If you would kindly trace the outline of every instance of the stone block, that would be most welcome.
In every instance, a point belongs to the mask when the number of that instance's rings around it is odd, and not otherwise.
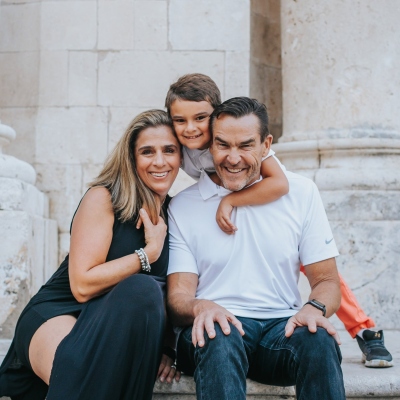
[[[251,50],[251,58],[266,66],[271,66],[281,68],[281,38],[280,11],[279,2],[274,2],[278,5],[275,7],[269,7],[271,12],[264,16],[258,13],[251,12],[251,42],[250,46]],[[272,3],[267,1],[264,3]]]
[[[329,219],[333,219],[337,221],[347,221],[352,220],[355,216],[354,210],[357,210],[356,219],[364,221],[400,221],[400,210],[399,203],[400,191],[393,191],[353,190],[321,190],[321,196]]]
[[[40,32],[40,3],[28,3],[26,4],[15,4],[3,5],[0,14],[0,52],[34,51],[39,50]]]
[[[231,52],[227,51],[225,55],[225,99],[227,99],[238,96],[249,96],[250,91],[249,78],[249,61],[250,55],[249,51],[237,52]]]
[[[151,1],[145,0],[147,1],[134,1],[134,16],[135,14],[134,31],[134,45],[135,49],[146,50],[166,50],[168,46],[168,18],[167,1],[163,0],[164,1],[157,0]]]
[[[331,225],[338,248],[341,255],[337,258],[337,262],[339,270],[350,287],[353,291],[362,307],[367,314],[372,316],[378,326],[384,329],[397,329],[400,316],[399,306],[400,297],[396,282],[400,281],[400,274],[398,266],[398,245],[400,241],[400,221],[331,221]]]
[[[255,98],[256,98],[266,105],[269,113],[270,124],[282,125],[282,72],[280,68],[267,66],[257,62],[252,62],[250,70],[250,95]]]
[[[2,239],[0,242],[0,328],[0,339],[12,338],[16,321],[21,311],[28,301],[30,297],[29,292],[31,259],[29,254],[32,229],[32,222],[27,213],[19,211],[0,211],[0,235]]]
[[[114,2],[100,0],[98,6],[99,17],[98,30],[98,49],[103,50],[125,50],[133,48],[134,40],[134,2],[130,1],[112,1]],[[143,19],[147,17],[142,15]]]
[[[59,244],[58,251],[58,265],[60,265],[65,258],[69,252],[70,240],[70,235],[69,231],[64,233],[59,233],[58,240]]]
[[[46,245],[44,249],[44,282],[47,282],[50,277],[51,277],[58,267],[58,226],[56,220],[44,219],[45,226],[45,230],[44,241]]]
[[[170,84],[183,74],[196,71],[212,76],[224,95],[224,54],[220,52],[163,52],[126,51],[117,53],[104,53],[99,63],[99,75],[98,104],[105,106],[124,106],[154,108],[163,108],[166,94]]]
[[[110,117],[109,122],[108,147],[108,154],[112,151],[119,140],[133,119],[140,113],[149,109],[148,107],[110,107],[109,110]]]
[[[13,127],[17,134],[15,139],[4,148],[4,153],[9,154],[28,163],[32,164],[34,160],[35,138],[34,129],[35,131],[37,109],[33,107],[24,108],[22,107],[5,107],[0,109],[0,118],[5,124]]]
[[[297,131],[304,132],[333,128],[344,129],[348,127],[369,127],[392,129],[400,132],[400,120],[396,117],[400,98],[400,78],[397,72],[400,56],[394,49],[400,47],[400,36],[398,32],[399,9],[395,3],[387,2],[384,6],[372,0],[356,4],[346,3],[340,8],[336,2],[319,2],[307,1],[300,4],[295,2],[282,2],[282,38],[285,97],[284,105],[285,123],[285,133],[291,134]],[[386,104],[380,112],[376,112],[376,104]],[[326,29],[327,26],[335,26],[335,29]]]
[[[1,67],[0,82],[0,107],[22,107],[37,106],[39,81],[39,52],[25,52],[21,53],[17,53],[0,53],[0,63]]]
[[[50,200],[50,212],[51,218],[57,221],[60,232],[69,232],[71,220],[81,198],[82,192],[82,169],[81,165],[59,165],[37,164],[36,168],[38,176],[38,180],[37,184],[40,189],[47,194]]]
[[[169,5],[169,40],[173,50],[210,50],[233,51],[249,51],[250,13],[250,3],[246,0],[221,0],[217,2],[210,0],[201,1],[191,0],[184,1],[178,0],[170,0]]]
[[[182,169],[180,169],[177,177],[169,192],[169,195],[173,197],[181,191],[190,186],[197,182],[196,181],[185,173]]]
[[[39,105],[44,106],[68,106],[68,51],[42,51],[40,55]]]
[[[280,22],[280,2],[273,0],[251,0],[251,12],[267,18],[273,22]]]
[[[103,162],[107,152],[107,116],[105,110],[101,108],[83,107],[69,108],[41,108],[38,114],[36,137],[37,148],[36,155],[36,162],[43,164],[67,164],[98,163]]]
[[[97,1],[45,1],[41,3],[41,46],[42,50],[91,50],[96,47],[97,35]]]
[[[95,106],[97,102],[97,63],[98,57],[95,52],[87,52],[81,51],[77,52],[71,51],[69,54],[68,87],[69,106]]]
[[[48,202],[46,196],[35,187],[32,185],[16,179],[0,177],[0,210],[9,211],[23,211],[33,215],[44,217],[48,218]]]
[[[82,197],[88,188],[88,184],[96,178],[100,172],[103,167],[104,164],[85,164],[87,165],[83,165],[82,170],[83,168],[82,181]]]

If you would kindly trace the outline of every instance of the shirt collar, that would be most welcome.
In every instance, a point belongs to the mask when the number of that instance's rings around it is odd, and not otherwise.
[[[223,187],[218,185],[212,181],[208,174],[202,169],[200,178],[198,182],[198,186],[200,194],[203,200],[207,200],[212,197],[216,195],[223,197],[233,192]],[[252,183],[253,184],[258,182],[262,179],[261,175],[258,180]]]

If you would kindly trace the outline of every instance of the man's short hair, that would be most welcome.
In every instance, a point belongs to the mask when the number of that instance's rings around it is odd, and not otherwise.
[[[165,102],[165,106],[170,114],[170,108],[172,103],[177,100],[196,101],[194,102],[207,101],[214,108],[221,104],[221,95],[216,83],[211,78],[206,75],[198,73],[184,75],[171,85],[168,91]]]
[[[253,114],[259,119],[259,130],[261,141],[262,143],[264,141],[269,133],[268,125],[269,121],[267,109],[265,105],[257,100],[246,97],[237,97],[227,100],[214,109],[213,113],[211,114],[209,124],[210,124],[209,129],[212,137],[213,135],[213,128],[215,120],[224,115],[228,115],[237,118],[243,117],[247,115]]]

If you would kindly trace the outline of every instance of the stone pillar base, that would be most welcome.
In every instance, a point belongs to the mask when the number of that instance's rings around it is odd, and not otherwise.
[[[339,270],[355,294],[364,311],[373,318],[378,326],[385,329],[399,329],[400,311],[398,305],[400,301],[400,295],[397,284],[400,280],[399,255],[400,231],[400,139],[359,138],[333,138],[279,143],[273,147],[279,158],[288,170],[302,174],[314,180],[320,191],[340,254],[337,260]],[[301,284],[303,297],[307,288]]]
[[[16,322],[23,308],[30,298],[51,275],[57,267],[57,222],[48,218],[48,198],[34,186],[25,182],[16,179],[0,177],[0,235],[1,239],[0,245],[0,339],[7,339],[12,338]]]

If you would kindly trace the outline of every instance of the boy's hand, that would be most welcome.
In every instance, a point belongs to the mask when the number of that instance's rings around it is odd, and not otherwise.
[[[217,223],[221,230],[228,234],[233,234],[237,231],[237,227],[232,223],[230,218],[234,207],[230,204],[229,200],[229,196],[227,196],[222,199],[220,203],[217,211],[216,218]]]

